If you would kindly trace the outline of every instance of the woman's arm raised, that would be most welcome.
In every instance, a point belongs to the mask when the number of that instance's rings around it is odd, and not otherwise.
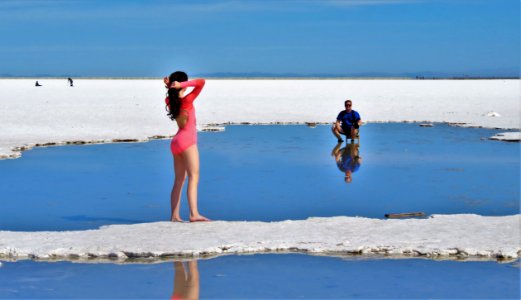
[[[184,88],[189,87],[194,87],[194,88],[189,94],[185,96],[185,98],[189,96],[194,98],[193,99],[194,101],[196,97],[197,97],[202,90],[205,84],[205,79],[193,79],[195,80],[191,80],[183,82],[174,82],[174,87]]]

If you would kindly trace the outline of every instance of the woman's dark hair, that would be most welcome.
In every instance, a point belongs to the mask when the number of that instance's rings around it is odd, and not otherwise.
[[[168,115],[171,120],[175,120],[178,116],[180,112],[181,102],[179,95],[179,90],[172,87],[167,90],[168,99],[168,103],[165,109],[168,111]],[[175,81],[179,82],[183,82],[188,80],[188,75],[184,72],[180,71],[176,71],[169,76],[169,84],[171,84]]]

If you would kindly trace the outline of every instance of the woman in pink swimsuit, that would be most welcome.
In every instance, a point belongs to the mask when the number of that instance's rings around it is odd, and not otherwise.
[[[187,194],[190,212],[189,222],[209,221],[210,220],[200,214],[197,207],[197,190],[199,178],[199,155],[197,145],[196,118],[193,103],[205,85],[205,79],[197,79],[188,81],[188,77],[186,73],[180,71],[176,71],[169,76],[164,78],[165,85],[168,90],[168,95],[165,100],[167,107],[169,117],[177,122],[178,127],[178,131],[171,141],[171,149],[174,159],[175,180],[171,195],[171,222],[182,222],[179,212],[181,192],[185,181],[186,175],[188,175],[188,187]],[[192,91],[185,95],[186,87],[193,87]]]

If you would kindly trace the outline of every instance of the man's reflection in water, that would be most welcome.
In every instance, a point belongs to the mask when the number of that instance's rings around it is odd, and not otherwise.
[[[199,273],[197,264],[197,260],[193,260],[188,262],[174,262],[175,273],[174,276],[174,289],[172,294],[171,299],[199,299]]]
[[[346,183],[350,183],[352,180],[352,173],[356,172],[360,167],[362,160],[359,154],[359,144],[353,143],[348,143],[345,148],[340,148],[342,145],[342,143],[338,143],[332,150],[332,156],[334,157],[338,167],[345,175],[344,180]]]

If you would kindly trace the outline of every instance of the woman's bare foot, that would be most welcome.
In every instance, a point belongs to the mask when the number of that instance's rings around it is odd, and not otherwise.
[[[206,222],[211,221],[211,220],[201,215],[197,215],[199,216],[190,217],[190,222]]]
[[[179,217],[173,217],[171,220],[171,222],[184,222],[184,220]]]

